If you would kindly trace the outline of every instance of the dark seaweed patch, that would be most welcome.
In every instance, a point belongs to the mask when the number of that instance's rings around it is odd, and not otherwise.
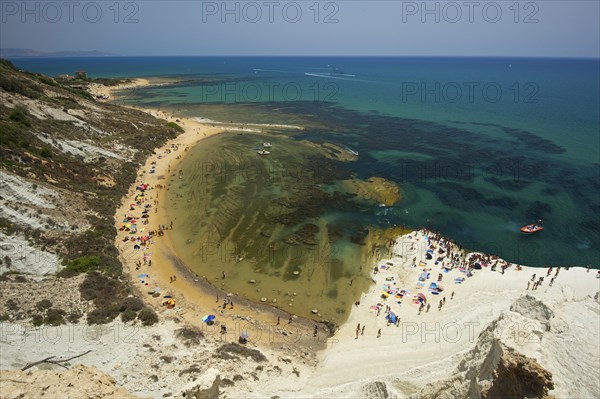
[[[501,128],[508,134],[520,140],[521,143],[525,144],[528,149],[535,151],[539,151],[547,153],[560,154],[566,152],[566,149],[558,145],[547,139],[541,137],[533,133],[527,131],[505,127]]]
[[[505,196],[501,196],[503,197],[485,199],[483,202],[484,205],[498,207],[506,209],[513,209],[517,207],[519,203],[511,198]]]
[[[553,196],[561,192],[562,191],[556,188],[548,187],[541,190],[542,193],[546,195]]]
[[[595,233],[600,232],[600,226],[598,222],[597,221],[587,220],[582,222],[579,225],[584,229],[590,231],[597,232]]]
[[[535,201],[527,208],[525,216],[528,220],[532,220],[543,219],[547,217],[553,211],[551,206],[549,204],[539,201]]]
[[[533,182],[519,179],[499,179],[496,177],[485,177],[484,180],[502,189],[506,190],[515,191],[519,191],[531,184]]]

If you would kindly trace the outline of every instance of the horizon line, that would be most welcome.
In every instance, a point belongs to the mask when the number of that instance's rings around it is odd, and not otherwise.
[[[159,55],[155,54],[141,55],[125,55],[119,54],[80,56],[75,55],[57,56],[50,55],[28,56],[5,56],[0,53],[0,58],[11,59],[37,59],[60,58],[123,58],[127,57],[132,58],[152,57],[161,58],[175,57],[216,58],[222,57],[237,58],[510,58],[533,59],[579,59],[600,60],[600,56],[571,56],[549,55],[349,55],[272,55],[235,55],[231,54],[213,55]]]

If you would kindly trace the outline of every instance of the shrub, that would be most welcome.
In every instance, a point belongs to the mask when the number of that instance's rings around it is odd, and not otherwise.
[[[183,133],[184,131],[184,130],[181,126],[174,122],[168,122],[167,125],[167,127],[175,130],[178,132]]]
[[[82,314],[75,312],[73,312],[69,314],[67,319],[69,322],[74,324],[79,322],[80,317],[81,319]]]
[[[220,346],[217,350],[217,354],[214,356],[226,359],[230,359],[233,357],[241,356],[252,359],[256,362],[260,362],[267,361],[267,358],[260,351],[243,346],[236,343],[231,343]]]
[[[141,310],[144,306],[144,305],[143,301],[138,298],[134,297],[126,297],[121,303],[120,311],[123,312],[130,310],[129,311],[137,312]]]
[[[83,256],[76,258],[67,262],[66,270],[77,273],[83,273],[97,268],[100,264],[100,257],[96,256]]]
[[[9,320],[9,314],[7,313],[3,313],[5,314],[0,315],[0,321],[5,321]]]
[[[204,337],[204,333],[198,328],[192,327],[184,327],[176,330],[176,336],[184,341],[184,345],[188,346],[195,345],[199,344]]]
[[[36,308],[41,311],[43,311],[52,307],[52,305],[51,301],[47,299],[44,299],[36,303]]]
[[[136,319],[137,313],[134,311],[129,309],[124,311],[121,314],[121,319],[123,323],[126,323],[132,321]]]
[[[53,326],[57,326],[65,323],[64,317],[66,313],[64,310],[60,309],[55,309],[51,308],[47,310],[46,315],[43,322],[44,324],[48,324]]]
[[[43,146],[40,151],[40,155],[45,158],[48,158],[52,157],[52,152],[50,148],[46,146]]]
[[[172,356],[164,355],[160,357],[161,360],[168,364],[172,363],[176,358]]]
[[[120,314],[118,306],[105,306],[103,307],[99,307],[89,312],[87,316],[87,320],[88,324],[106,324],[110,322],[116,318]]]
[[[23,106],[19,105],[12,111],[10,115],[10,119],[25,126],[30,127],[31,123],[28,117],[28,112]]]
[[[35,326],[40,326],[42,325],[44,320],[42,316],[38,314],[36,315],[34,315],[32,319],[32,324]]]
[[[28,83],[25,83],[16,78],[8,76],[0,72],[0,87],[6,91],[20,94],[30,98],[35,99],[41,97],[42,93],[35,86]]]
[[[15,300],[11,299],[8,299],[5,304],[8,310],[13,311],[19,310],[19,308],[18,304]]]
[[[159,321],[158,320],[158,315],[151,309],[147,307],[146,307],[139,312],[138,317],[141,321],[144,326],[149,326],[154,324]]]

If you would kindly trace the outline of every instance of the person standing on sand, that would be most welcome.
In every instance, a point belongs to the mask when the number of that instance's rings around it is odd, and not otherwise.
[[[426,308],[426,312],[429,312],[430,308],[430,304],[428,303]]]
[[[451,294],[451,299],[453,299],[455,294],[454,290]]]
[[[378,339],[381,335],[381,329],[379,329],[377,333],[377,337]]]
[[[276,325],[280,325],[280,318],[278,315],[277,320],[277,321]]]
[[[438,308],[438,311],[440,311],[443,305],[441,300],[440,300]]]
[[[526,290],[529,290],[530,286],[530,281],[527,282],[527,286]]]
[[[535,279],[536,275],[535,272],[532,276],[531,281],[533,282]]]
[[[313,337],[317,337],[318,332],[318,328],[316,324],[314,326]]]
[[[289,319],[288,320],[288,324],[291,324],[293,319],[293,315],[290,315]]]
[[[361,335],[364,335],[365,327],[363,324],[361,331]]]
[[[225,273],[226,272],[222,271],[222,279],[224,280],[226,277]]]

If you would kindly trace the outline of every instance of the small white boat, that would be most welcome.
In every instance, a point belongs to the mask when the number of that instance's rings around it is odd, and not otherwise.
[[[269,142],[265,142],[264,144],[263,142],[263,147],[268,148],[272,147],[272,144]]]
[[[262,155],[269,155],[270,153],[269,151],[263,150],[259,150],[258,149],[257,154]]]

